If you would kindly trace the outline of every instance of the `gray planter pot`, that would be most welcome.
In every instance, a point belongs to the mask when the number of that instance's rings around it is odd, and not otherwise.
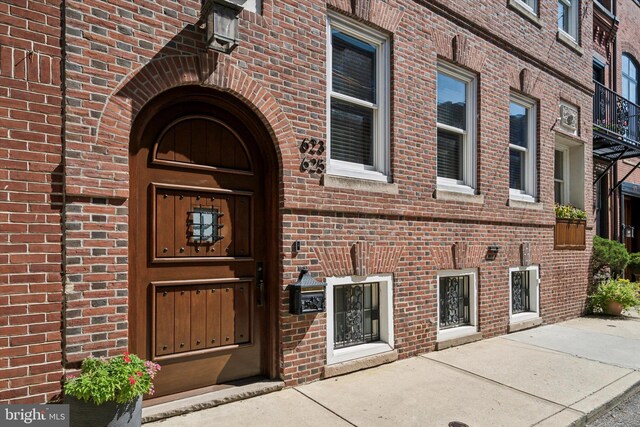
[[[120,404],[113,402],[107,402],[101,405],[83,401],[66,395],[63,402],[70,405],[70,427],[137,427],[141,425],[142,403],[142,396],[131,402],[124,404]]]

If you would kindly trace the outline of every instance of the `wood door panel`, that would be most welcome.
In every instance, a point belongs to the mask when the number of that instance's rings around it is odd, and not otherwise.
[[[246,257],[252,255],[252,216],[251,212],[252,202],[252,196],[232,193],[198,192],[186,190],[177,190],[158,187],[156,191],[155,202],[155,219],[152,226],[155,227],[156,247],[154,259],[214,257]],[[217,236],[210,241],[200,242],[195,235],[194,212],[201,209],[211,209],[218,214],[217,222],[211,226],[217,228]]]
[[[155,293],[155,354],[160,355],[170,354],[174,352],[174,292],[169,290],[160,290]]]
[[[236,256],[251,256],[250,244],[252,236],[251,217],[251,201],[249,197],[237,196],[235,199],[235,208],[234,217],[235,221],[234,232],[234,247]]]
[[[250,286],[248,283],[236,284],[234,296],[234,340],[237,344],[249,342],[250,338],[251,310],[250,301],[252,300]]]
[[[235,313],[234,306],[235,300],[234,293],[234,287],[231,285],[226,285],[221,288],[221,307],[220,311],[221,323],[221,335],[222,345],[230,345],[235,343]]]
[[[196,287],[190,290],[191,296],[190,328],[191,332],[191,350],[197,350],[206,348],[206,334],[207,312],[207,296],[205,287]]]
[[[183,121],[175,125],[175,131],[176,135],[175,140],[175,161],[183,163],[191,163],[191,152],[192,140],[191,125],[192,121]]]
[[[191,337],[191,317],[190,313],[191,309],[191,295],[188,289],[180,288],[174,291],[175,299],[175,323],[174,352],[177,353],[189,351],[190,349]]]
[[[221,319],[220,315],[221,311],[221,287],[214,285],[207,288],[206,315],[206,330],[207,348],[213,348],[221,346]]]
[[[162,138],[159,144],[159,148],[155,156],[159,159],[164,160],[175,161],[175,130],[176,129],[172,128],[165,133]]]
[[[174,222],[175,213],[174,206],[173,193],[165,190],[156,193],[156,218],[153,225],[156,237],[156,257],[165,257],[174,254],[174,247],[175,237],[174,235],[175,227],[171,226]],[[164,224],[163,228],[156,225],[158,224]]]

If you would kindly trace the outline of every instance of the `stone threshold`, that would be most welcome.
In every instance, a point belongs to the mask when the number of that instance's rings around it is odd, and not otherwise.
[[[143,408],[142,413],[142,423],[147,423],[196,411],[214,407],[219,405],[250,398],[266,394],[283,389],[285,385],[283,381],[264,380],[260,381],[238,385],[230,385],[215,391],[199,395],[182,398],[152,405]]]
[[[361,370],[367,369],[396,361],[398,358],[398,352],[395,350],[391,350],[373,355],[330,365],[325,365],[324,370],[323,379],[325,379],[337,376],[343,375]]]
[[[476,332],[470,334],[448,339],[444,339],[436,342],[436,349],[437,351],[470,343],[481,340],[483,337],[482,332]]]
[[[539,317],[521,321],[516,321],[513,323],[509,324],[508,329],[508,333],[511,333],[532,328],[540,325],[543,323],[543,319]]]

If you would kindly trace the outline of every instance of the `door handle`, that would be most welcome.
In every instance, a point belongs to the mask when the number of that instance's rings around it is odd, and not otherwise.
[[[256,303],[258,307],[263,307],[265,298],[264,291],[264,266],[262,262],[258,262],[256,265],[256,288],[257,292]]]

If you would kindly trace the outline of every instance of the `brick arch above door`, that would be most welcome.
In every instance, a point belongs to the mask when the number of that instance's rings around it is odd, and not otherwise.
[[[185,56],[170,56],[156,59],[132,71],[110,95],[100,113],[97,126],[88,130],[90,134],[79,137],[73,144],[68,144],[65,153],[66,168],[65,173],[65,192],[69,195],[123,199],[129,198],[129,142],[131,127],[137,115],[149,101],[165,91],[177,87],[191,85],[214,88],[230,93],[242,101],[254,111],[268,130],[273,139],[280,169],[283,157],[295,155],[295,136],[288,119],[282,110],[276,98],[259,82],[244,72],[228,57],[204,53],[199,55]]]

